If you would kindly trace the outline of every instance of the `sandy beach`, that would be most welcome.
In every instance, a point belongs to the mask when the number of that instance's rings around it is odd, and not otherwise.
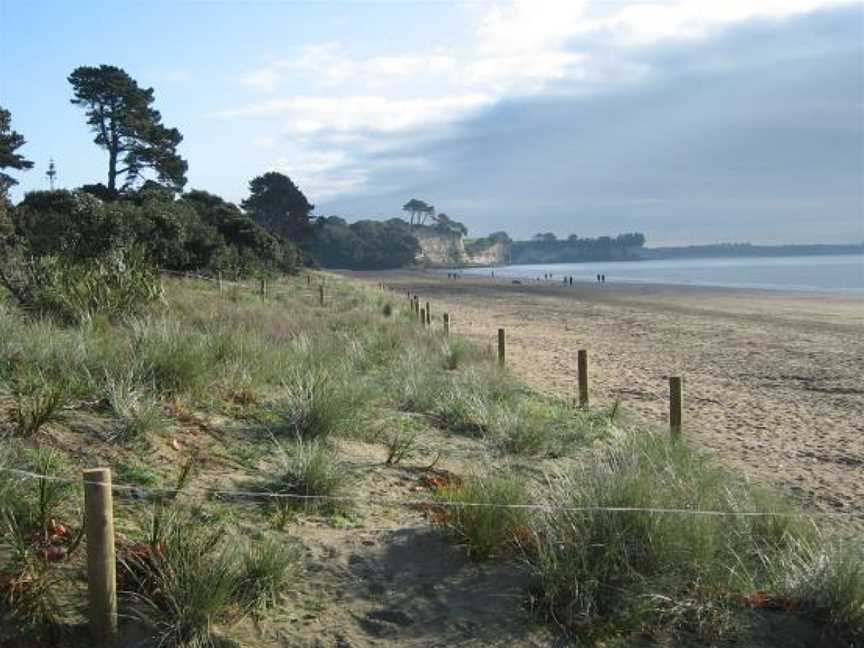
[[[669,375],[683,375],[685,380],[685,435],[727,465],[756,482],[777,486],[808,508],[826,512],[864,512],[864,301],[859,297],[786,292],[652,285],[577,284],[568,288],[556,282],[515,284],[489,278],[449,279],[431,272],[350,273],[356,278],[385,283],[396,292],[410,291],[431,303],[434,321],[449,311],[453,330],[485,345],[494,343],[498,326],[507,330],[508,364],[534,388],[572,398],[576,391],[576,355],[579,348],[590,350],[592,406],[610,406],[619,398],[623,407],[651,424],[666,426]]]

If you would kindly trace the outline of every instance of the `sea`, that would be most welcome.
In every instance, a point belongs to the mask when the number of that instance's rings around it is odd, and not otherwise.
[[[465,268],[460,271],[467,275],[489,276],[494,271],[496,277],[527,280],[541,278],[546,274],[551,274],[553,280],[563,281],[564,276],[572,276],[574,281],[593,282],[598,274],[605,274],[606,282],[660,284],[825,292],[864,295],[864,255],[825,255],[819,256],[730,257],[720,258],[573,263],[499,266],[492,268]]]

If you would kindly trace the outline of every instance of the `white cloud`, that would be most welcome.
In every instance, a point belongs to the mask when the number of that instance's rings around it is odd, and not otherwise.
[[[312,196],[362,190],[367,174],[358,169],[365,157],[388,147],[388,142],[411,137],[424,129],[441,129],[507,97],[543,94],[565,81],[569,92],[593,92],[609,87],[648,80],[658,72],[638,58],[639,48],[662,42],[706,38],[729,25],[758,18],[781,18],[849,2],[838,0],[675,0],[635,3],[582,0],[519,0],[492,5],[470,5],[464,15],[474,21],[473,40],[450,44],[438,37],[434,46],[360,57],[335,41],[306,43],[293,56],[280,56],[249,72],[241,81],[252,90],[269,96],[217,112],[222,119],[278,120],[286,147],[293,148],[291,155],[278,158],[283,168],[293,175],[308,173]],[[300,90],[297,94],[284,94],[289,85]]]

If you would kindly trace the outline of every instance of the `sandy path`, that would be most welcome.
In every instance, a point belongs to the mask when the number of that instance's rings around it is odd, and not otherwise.
[[[410,290],[432,303],[433,316],[449,310],[455,330],[485,344],[493,342],[498,326],[507,328],[509,365],[535,388],[572,396],[575,391],[576,350],[587,347],[592,357],[592,404],[607,406],[620,397],[626,408],[659,425],[666,421],[668,375],[685,376],[686,434],[734,469],[757,481],[780,486],[800,500],[823,511],[864,513],[864,301],[855,298],[758,291],[650,286],[513,284],[481,278],[452,280],[425,273],[392,273],[354,273],[358,277],[385,282],[395,290]]]

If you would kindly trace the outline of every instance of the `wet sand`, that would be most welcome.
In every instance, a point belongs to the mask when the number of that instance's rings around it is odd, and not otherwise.
[[[450,313],[453,330],[484,344],[494,344],[498,326],[507,329],[508,365],[536,389],[571,397],[576,393],[576,359],[578,348],[590,350],[592,405],[610,406],[619,398],[624,408],[650,423],[667,425],[669,375],[683,375],[685,382],[685,435],[727,465],[756,482],[778,486],[806,506],[828,512],[864,512],[864,299],[855,297],[772,291],[654,285],[624,285],[579,283],[571,287],[556,282],[512,284],[509,280],[465,277],[457,280],[427,272],[347,273],[354,277],[382,283],[403,294],[408,290],[431,302],[436,325],[444,311]]]

